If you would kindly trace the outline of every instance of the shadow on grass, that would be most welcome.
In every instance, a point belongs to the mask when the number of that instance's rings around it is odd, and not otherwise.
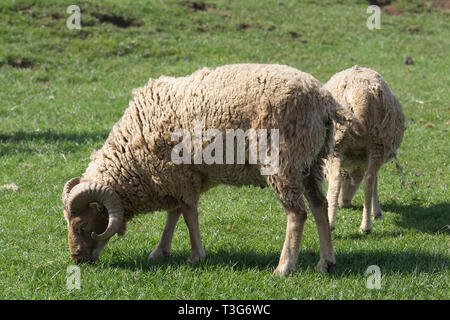
[[[98,141],[103,141],[107,138],[109,131],[86,133],[65,133],[48,130],[49,131],[37,132],[26,132],[20,131],[9,134],[4,134],[0,133],[0,145],[2,146],[0,149],[0,157],[8,154],[27,153],[33,153],[38,151],[39,149],[29,145],[28,142],[39,144],[46,143],[59,143],[63,144],[66,143],[70,145],[74,144],[81,145],[79,144],[92,143]]]
[[[381,208],[383,212],[395,213],[394,222],[398,227],[415,230],[419,232],[433,234],[437,234],[440,232],[448,232],[450,229],[444,227],[450,225],[450,203],[446,202],[440,203],[430,206],[424,206],[419,203],[415,204],[401,204],[395,202],[381,203]],[[397,236],[402,233],[394,231],[394,232],[379,234],[374,234],[368,235],[373,238]],[[359,205],[352,205],[349,209],[354,210],[354,211],[362,216],[363,207]],[[356,234],[352,234],[342,238],[364,239],[367,235]],[[376,224],[374,228],[376,231]]]
[[[355,240],[369,241],[373,241],[377,239],[381,240],[391,238],[395,238],[405,234],[405,232],[403,231],[380,231],[376,230],[376,226],[374,226],[374,230],[372,233],[368,234],[362,234],[358,232],[355,230],[354,232],[347,234],[341,234],[335,231],[334,230],[332,236],[333,240],[344,240],[348,239]]]
[[[259,253],[249,250],[238,252],[233,251],[219,250],[220,251],[207,253],[207,258],[196,265],[190,265],[186,262],[189,252],[175,251],[169,256],[156,261],[147,262],[147,253],[143,255],[136,252],[137,256],[133,259],[115,259],[109,262],[105,262],[104,266],[132,270],[141,270],[151,272],[168,269],[189,267],[200,270],[222,268],[231,268],[244,271],[251,269],[261,271],[273,272],[277,266],[280,252]],[[337,254],[337,264],[330,273],[334,277],[343,277],[347,275],[364,274],[370,265],[378,265],[384,274],[408,274],[416,272],[425,272],[432,273],[449,267],[450,260],[449,256],[418,251],[412,251],[394,252],[386,250],[376,250],[371,252],[363,251],[342,252]],[[313,270],[319,259],[319,252],[301,250],[297,265],[297,270]]]
[[[399,219],[395,219],[395,224],[402,228],[413,229],[425,233],[436,234],[446,226],[450,224],[450,203],[446,202],[433,205],[428,207],[422,206],[419,204],[405,205],[393,202],[381,206],[387,211],[395,213],[399,215]]]

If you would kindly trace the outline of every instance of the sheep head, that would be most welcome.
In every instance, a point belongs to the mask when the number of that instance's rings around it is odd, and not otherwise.
[[[112,190],[97,183],[87,181],[83,181],[79,178],[73,178],[66,183],[63,190],[62,199],[64,206],[64,216],[67,222],[68,232],[68,242],[72,258],[76,263],[89,262],[95,262],[103,249],[111,237],[116,233],[120,232],[123,226],[123,211],[120,200],[116,193]]]

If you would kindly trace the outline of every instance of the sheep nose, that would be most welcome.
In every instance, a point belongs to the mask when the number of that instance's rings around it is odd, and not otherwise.
[[[91,262],[91,259],[83,256],[79,253],[74,253],[76,254],[71,254],[72,259],[76,264],[80,264],[88,262]]]
[[[83,261],[82,257],[78,254],[71,254],[72,260],[77,264],[79,264],[83,262]]]
[[[74,263],[75,262],[76,264],[80,264],[81,263],[81,259],[76,255],[72,254],[71,256]]]

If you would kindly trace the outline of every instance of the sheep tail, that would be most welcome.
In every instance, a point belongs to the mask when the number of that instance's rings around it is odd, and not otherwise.
[[[328,109],[328,114],[331,119],[341,124],[342,125],[349,126],[358,136],[362,136],[366,134],[366,129],[364,125],[360,122],[353,112],[343,107],[335,101]]]
[[[394,160],[396,167],[397,171],[401,174],[401,187],[404,188],[406,182],[404,174],[403,167],[400,163],[396,155],[394,155]]]

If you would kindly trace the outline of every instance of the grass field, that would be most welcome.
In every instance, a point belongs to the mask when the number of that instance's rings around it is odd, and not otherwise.
[[[134,1],[19,1],[3,0],[0,5],[0,299],[449,299],[449,267],[450,257],[449,150],[450,24],[449,13],[417,1],[397,1],[400,14],[381,14],[381,29],[369,30],[366,26],[368,2],[363,0],[317,1]],[[313,269],[319,258],[318,238],[312,214],[307,221],[296,273],[286,279],[272,276],[283,245],[286,219],[281,205],[269,189],[221,186],[206,193],[200,201],[200,227],[207,258],[196,266],[186,264],[190,249],[187,227],[181,220],[175,233],[171,256],[158,262],[147,262],[146,257],[157,244],[165,223],[164,212],[138,216],[129,226],[126,236],[112,238],[95,265],[81,265],[81,290],[67,290],[65,269],[72,264],[67,243],[67,232],[60,199],[63,185],[69,178],[80,176],[88,165],[91,152],[101,147],[113,124],[119,120],[131,97],[131,90],[145,84],[150,77],[186,75],[202,67],[243,62],[286,64],[312,74],[324,83],[335,73],[356,64],[372,68],[381,73],[401,102],[407,118],[407,129],[398,156],[404,169],[405,187],[401,186],[401,175],[392,162],[381,169],[379,192],[385,219],[374,223],[374,232],[369,235],[359,235],[363,199],[361,189],[356,195],[353,209],[339,209],[333,239],[338,264],[329,275],[319,274]],[[67,7],[76,3],[81,9],[81,30],[69,30],[66,25]],[[366,288],[366,268],[376,264],[381,270],[381,290]],[[405,65],[405,57],[412,57],[414,64]]]

